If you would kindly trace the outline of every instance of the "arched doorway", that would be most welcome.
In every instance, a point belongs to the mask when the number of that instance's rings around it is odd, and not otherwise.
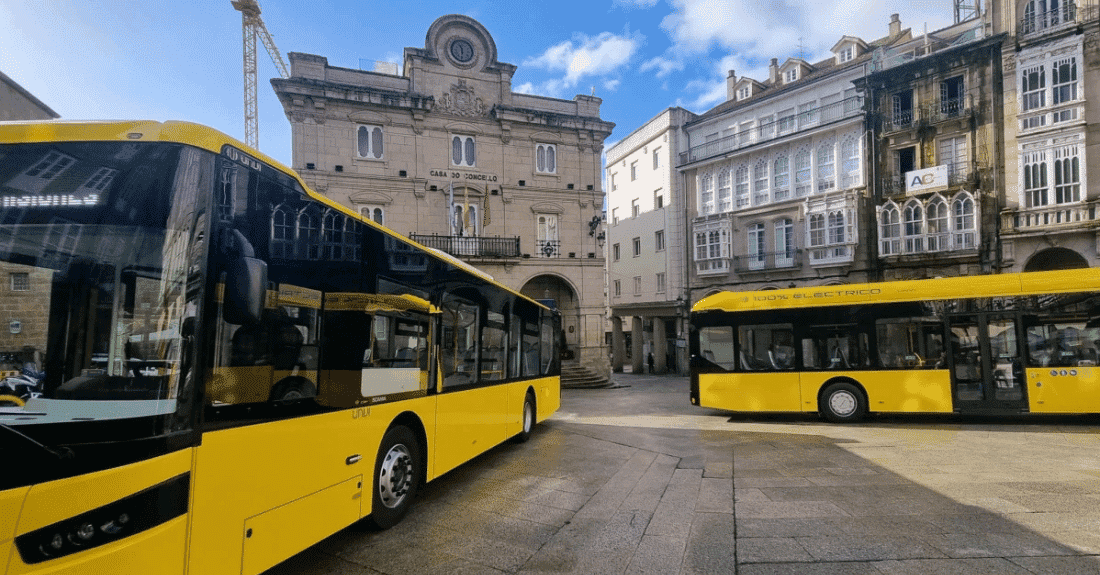
[[[1085,268],[1089,267],[1087,260],[1075,251],[1065,248],[1055,247],[1043,250],[1033,255],[1024,268],[1024,272],[1039,271],[1049,271]]]
[[[562,316],[563,344],[563,360],[568,361],[576,358],[578,351],[587,343],[580,340],[583,331],[580,314],[580,308],[576,292],[568,282],[558,276],[550,275],[539,275],[529,280],[520,290],[522,294],[539,301],[550,300]]]

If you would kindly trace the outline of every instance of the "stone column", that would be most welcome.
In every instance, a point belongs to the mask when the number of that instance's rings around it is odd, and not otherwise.
[[[653,339],[654,369],[655,373],[667,373],[667,339],[665,325],[665,321],[662,317],[653,318]]]
[[[618,316],[611,316],[612,330],[612,370],[616,373],[622,373],[625,353],[625,345],[623,333],[622,318]]]
[[[644,335],[643,328],[643,319],[637,315],[632,318],[632,371],[635,375],[644,373],[645,360],[643,350]]]

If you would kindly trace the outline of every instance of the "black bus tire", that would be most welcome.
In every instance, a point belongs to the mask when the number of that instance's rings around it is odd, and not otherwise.
[[[299,379],[297,380],[291,379],[289,380],[284,380],[274,387],[271,393],[271,401],[287,401],[308,398],[316,396],[316,390],[312,383],[306,380]]]
[[[867,404],[862,391],[854,384],[847,382],[838,382],[830,385],[822,392],[819,409],[822,416],[827,420],[834,423],[849,423],[859,421],[867,414]]]
[[[521,431],[514,437],[515,443],[524,443],[529,440],[535,424],[537,413],[535,399],[532,392],[528,391],[525,397],[521,414]]]
[[[372,496],[372,512],[368,519],[370,524],[379,529],[387,529],[399,523],[408,512],[415,497],[423,472],[421,468],[420,447],[415,435],[409,428],[399,425],[388,430],[382,440],[377,454],[371,486]]]

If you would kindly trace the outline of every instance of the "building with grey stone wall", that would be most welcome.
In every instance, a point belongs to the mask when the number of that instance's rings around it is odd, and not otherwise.
[[[445,251],[491,274],[496,280],[537,300],[553,300],[562,314],[567,364],[572,360],[606,374],[609,364],[604,342],[604,258],[595,236],[602,216],[601,151],[615,124],[600,119],[600,98],[579,94],[570,101],[512,92],[512,80],[517,66],[497,61],[496,43],[481,23],[464,15],[447,15],[436,20],[427,32],[424,48],[405,48],[403,66],[397,74],[332,67],[324,56],[290,52],[291,78],[271,81],[292,126],[292,166],[317,191],[429,247]]]
[[[58,114],[8,76],[0,72],[0,121],[56,119],[61,116]]]

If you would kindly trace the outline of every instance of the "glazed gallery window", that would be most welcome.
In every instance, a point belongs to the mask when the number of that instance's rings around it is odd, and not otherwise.
[[[379,126],[361,125],[357,127],[357,154],[359,158],[382,159],[384,150],[383,137],[383,129]]]
[[[472,167],[476,166],[476,142],[474,137],[454,135],[452,136],[451,157],[452,165],[459,166]]]
[[[540,173],[556,173],[556,146],[552,144],[537,144],[536,149],[536,170]]]

